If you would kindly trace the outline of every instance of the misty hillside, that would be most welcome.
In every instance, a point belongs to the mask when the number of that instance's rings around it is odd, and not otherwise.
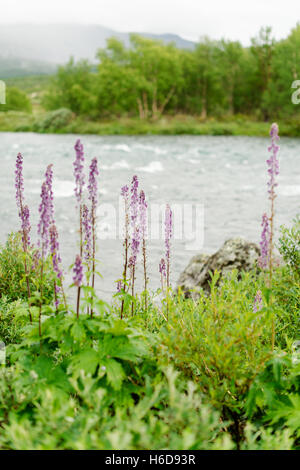
[[[129,43],[129,33],[121,33],[99,25],[82,25],[60,24],[39,25],[23,24],[12,24],[10,25],[1,25],[0,32],[0,78],[31,73],[49,73],[53,72],[55,65],[65,63],[72,56],[76,59],[86,58],[94,62],[97,49],[105,47],[107,38],[113,36],[118,38],[127,44]],[[166,43],[173,42],[180,48],[193,49],[194,43],[184,39],[179,36],[170,34],[160,35],[146,33],[141,35],[151,38],[165,41]]]

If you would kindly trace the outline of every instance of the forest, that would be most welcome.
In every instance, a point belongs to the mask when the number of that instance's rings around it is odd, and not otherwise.
[[[122,42],[112,37],[107,42],[107,47],[97,51],[97,62],[92,64],[84,60],[76,62],[71,58],[67,64],[60,66],[54,76],[32,77],[33,85],[28,87],[30,77],[7,80],[7,104],[0,108],[11,113],[0,115],[0,126],[2,130],[33,130],[39,132],[124,133],[170,133],[255,134],[266,133],[267,127],[254,126],[258,122],[267,122],[271,116],[280,122],[283,135],[299,135],[298,87],[297,79],[300,75],[300,28],[298,24],[285,39],[275,41],[270,27],[262,28],[257,36],[252,39],[250,47],[243,47],[239,41],[201,39],[193,50],[178,49],[173,45],[131,34],[130,47],[126,48]],[[208,124],[213,121],[225,124],[211,129]],[[170,129],[164,128],[166,122],[174,122]],[[119,123],[124,120],[125,130]],[[17,112],[25,112],[27,116],[21,115]],[[230,127],[234,123],[237,127]]]

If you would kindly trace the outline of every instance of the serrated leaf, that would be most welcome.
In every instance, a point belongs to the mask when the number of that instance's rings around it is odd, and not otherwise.
[[[120,390],[123,381],[125,377],[125,373],[120,363],[115,360],[111,358],[106,358],[101,362],[101,366],[104,366],[106,369],[107,380],[110,385],[116,390]]]

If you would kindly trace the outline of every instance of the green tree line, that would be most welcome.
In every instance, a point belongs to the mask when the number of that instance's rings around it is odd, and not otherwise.
[[[243,47],[239,41],[202,39],[193,50],[180,50],[172,44],[167,44],[131,34],[129,48],[115,38],[110,38],[107,42],[107,47],[98,51],[96,66],[84,61],[75,62],[72,58],[66,66],[60,66],[44,99],[45,109],[52,110],[64,107],[79,115],[85,115],[92,118],[107,118],[125,116],[156,120],[163,115],[188,114],[200,116],[204,119],[210,116],[219,117],[241,114],[259,119],[278,118],[286,118],[296,114],[299,110],[291,101],[293,81],[300,77],[300,25],[297,25],[285,40],[275,41],[270,27],[262,28],[257,37],[251,39],[251,47]]]

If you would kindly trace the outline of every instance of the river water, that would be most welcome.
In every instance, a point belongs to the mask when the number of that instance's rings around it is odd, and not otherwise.
[[[78,249],[77,216],[75,208],[73,175],[74,147],[75,140],[80,137],[84,145],[87,162],[98,156],[100,169],[99,192],[98,232],[101,239],[106,232],[107,240],[98,240],[99,270],[104,278],[97,281],[97,292],[107,300],[115,290],[114,281],[122,275],[122,240],[114,237],[115,216],[118,223],[118,212],[120,187],[130,182],[132,175],[137,174],[148,199],[150,208],[167,203],[181,208],[199,204],[198,220],[203,206],[204,213],[203,245],[192,245],[185,239],[175,239],[172,244],[172,280],[174,284],[190,258],[197,252],[211,253],[218,249],[227,238],[241,236],[259,243],[261,229],[260,224],[262,213],[270,208],[266,190],[267,174],[266,165],[268,138],[201,136],[143,136],[139,137],[107,136],[44,135],[30,133],[0,133],[0,199],[1,209],[0,242],[5,242],[8,233],[19,228],[15,199],[14,178],[14,166],[17,153],[21,152],[24,157],[25,196],[31,210],[32,236],[35,240],[40,188],[46,165],[54,163],[54,188],[56,220],[60,236],[61,251],[66,273]],[[289,224],[300,210],[300,139],[282,138],[280,142],[280,172],[276,210],[276,228],[283,224]],[[159,286],[158,262],[164,253],[164,243],[162,234],[159,240],[148,239],[148,258],[150,285],[153,289]],[[66,274],[68,283],[71,275]],[[138,276],[143,269],[139,268]]]

